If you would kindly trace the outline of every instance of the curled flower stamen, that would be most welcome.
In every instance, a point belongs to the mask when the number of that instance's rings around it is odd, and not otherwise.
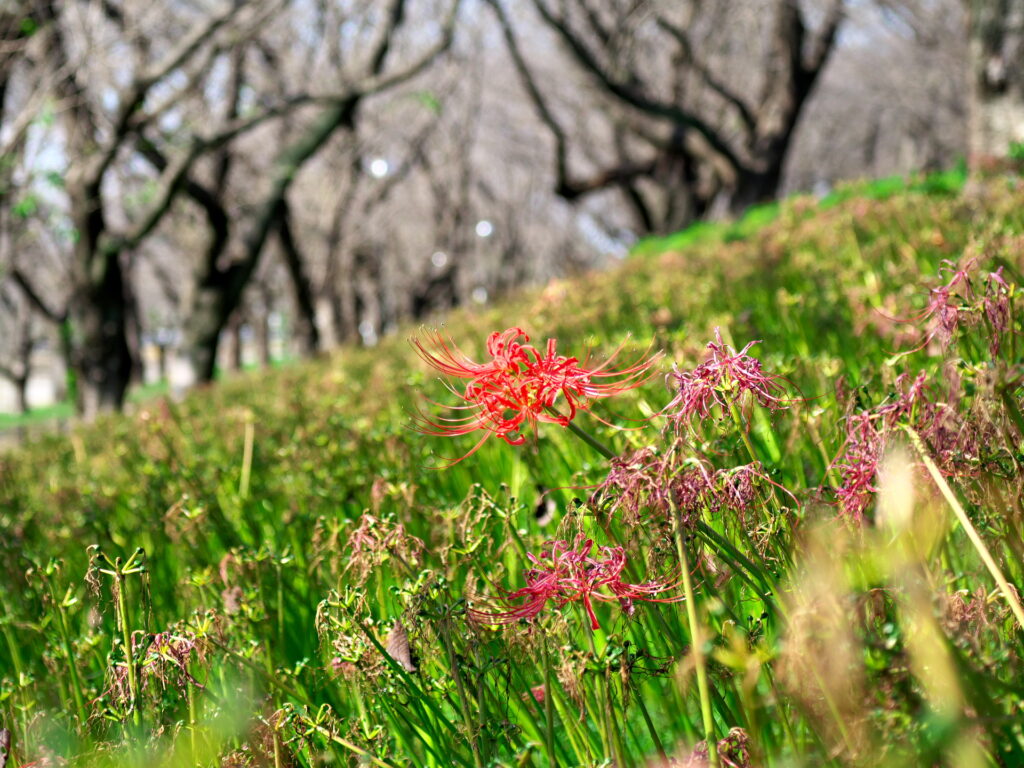
[[[424,341],[411,340],[418,354],[425,362],[450,378],[466,380],[461,392],[449,383],[448,388],[464,403],[448,407],[463,413],[457,418],[416,415],[417,429],[426,434],[441,436],[458,436],[481,430],[483,434],[478,443],[467,453],[449,464],[457,463],[479,449],[490,436],[495,435],[511,445],[521,445],[526,441],[525,431],[545,422],[566,427],[581,410],[588,410],[593,401],[619,394],[639,386],[650,378],[652,366],[661,355],[643,357],[622,369],[611,369],[611,364],[621,351],[622,345],[600,365],[592,367],[576,358],[558,354],[556,339],[548,339],[543,353],[529,343],[529,337],[520,327],[490,334],[486,344],[489,360],[478,364],[435,331],[427,334]]]

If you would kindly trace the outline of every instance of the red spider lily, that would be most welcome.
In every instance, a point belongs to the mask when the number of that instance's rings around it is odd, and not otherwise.
[[[690,371],[674,370],[672,375],[678,393],[662,412],[677,425],[689,421],[692,416],[707,418],[715,404],[724,410],[737,401],[744,392],[749,392],[759,404],[774,411],[788,408],[789,402],[783,395],[783,388],[778,382],[781,377],[767,374],[763,371],[760,361],[746,353],[760,341],[751,341],[738,352],[723,342],[720,330],[715,328],[716,341],[708,342],[707,349],[711,352],[710,358]]]
[[[622,573],[626,565],[626,556],[622,547],[599,547],[599,556],[592,556],[593,541],[580,533],[572,546],[564,540],[546,541],[539,557],[528,553],[528,557],[533,566],[525,574],[526,586],[501,598],[506,603],[522,602],[505,611],[488,612],[471,609],[471,616],[486,623],[509,624],[522,619],[532,619],[539,615],[550,599],[558,607],[577,601],[582,602],[591,623],[591,628],[596,630],[600,626],[593,608],[593,601],[618,601],[624,612],[631,617],[635,609],[633,600],[667,603],[681,601],[682,596],[657,597],[658,594],[672,589],[675,585],[661,581],[633,584],[622,581]]]
[[[493,434],[511,445],[520,445],[526,441],[524,430],[541,422],[567,426],[580,410],[586,410],[592,401],[616,395],[639,386],[651,376],[650,369],[661,355],[654,355],[621,369],[612,369],[611,364],[621,350],[621,346],[602,364],[590,368],[578,359],[557,354],[556,339],[548,339],[544,353],[528,343],[529,337],[520,327],[489,335],[486,347],[490,360],[483,363],[473,361],[437,332],[432,333],[425,344],[415,338],[412,343],[426,362],[449,377],[468,380],[462,392],[451,389],[465,404],[453,407],[465,413],[458,417],[419,418],[418,429],[427,435],[456,436],[483,430],[483,435],[475,446],[455,463],[474,453]],[[568,413],[560,413],[555,409],[563,400]]]

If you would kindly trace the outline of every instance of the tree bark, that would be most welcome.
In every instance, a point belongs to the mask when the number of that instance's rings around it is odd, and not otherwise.
[[[285,264],[291,280],[294,301],[297,312],[293,333],[298,343],[299,353],[302,357],[313,357],[320,349],[320,337],[316,319],[316,310],[313,295],[312,281],[308,274],[291,226],[290,213],[286,204],[278,228],[278,233]]]
[[[270,189],[262,202],[245,243],[243,255],[226,267],[220,266],[218,258],[203,258],[194,275],[195,287],[185,321],[185,345],[197,379],[205,382],[212,381],[220,335],[231,314],[238,306],[244,289],[256,268],[270,233],[278,228],[286,210],[285,197],[292,181],[304,163],[318,151],[339,127],[350,124],[360,99],[356,98],[328,105],[313,121],[296,141],[282,149],[275,161]]]
[[[128,304],[120,250],[104,235],[105,228],[97,183],[77,187],[69,185],[72,215],[78,234],[74,247],[73,264],[73,292],[69,304],[73,338],[71,361],[76,373],[78,412],[88,420],[102,412],[120,410],[130,382],[132,367],[132,356],[128,340]]]
[[[972,171],[985,170],[997,165],[1009,156],[1012,144],[1024,141],[1024,0],[968,0],[969,57],[970,61],[970,104],[968,134],[969,162]]]

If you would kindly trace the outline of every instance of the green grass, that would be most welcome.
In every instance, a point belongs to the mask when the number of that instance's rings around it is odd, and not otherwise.
[[[449,318],[444,331],[477,360],[489,332],[523,324],[538,341],[557,336],[559,353],[599,358],[625,341],[624,362],[651,348],[666,353],[653,380],[633,392],[593,404],[593,415],[633,429],[615,430],[584,412],[573,421],[620,456],[650,446],[659,462],[632,496],[622,488],[591,498],[611,468],[608,459],[570,431],[546,423],[520,447],[492,438],[478,452],[446,470],[430,468],[470,450],[476,439],[427,437],[410,429],[414,412],[441,413],[428,400],[455,400],[401,338],[315,362],[235,377],[174,404],[160,398],[62,437],[48,437],[0,458],[0,724],[13,730],[17,765],[54,754],[76,765],[315,766],[648,765],[659,754],[687,756],[710,728],[721,741],[722,766],[1007,766],[1023,764],[1021,638],[1012,590],[1024,587],[1020,468],[1023,436],[1019,294],[986,293],[985,274],[999,266],[1013,284],[1021,281],[1024,196],[1008,181],[997,181],[978,198],[961,199],[946,182],[822,203],[801,198],[784,202],[741,236],[693,238],[686,247],[647,244],[616,270],[563,281]],[[669,580],[671,596],[683,596],[682,563],[692,576],[692,601],[636,604],[631,618],[616,600],[596,601],[597,631],[579,602],[547,603],[537,620],[498,628],[471,619],[467,609],[493,610],[528,577],[526,552],[540,553],[547,539],[574,541],[579,533],[627,555],[624,581]],[[761,339],[750,351],[787,394],[786,409],[771,411],[746,398],[676,432],[659,412],[675,396],[663,374],[701,363],[716,326],[735,347]],[[932,289],[949,281],[944,261],[970,262],[971,294],[956,286],[959,323],[945,345],[921,316]],[[852,468],[866,458],[886,462],[863,497],[840,504],[836,490],[853,488]],[[718,479],[700,502],[684,492],[701,465]],[[750,486],[728,480],[757,458]],[[921,371],[928,386],[911,399],[907,383]],[[925,439],[919,452],[906,428]]]
[[[897,176],[843,183],[818,200],[815,205],[807,206],[803,201],[812,199],[801,195],[783,204],[775,202],[752,206],[738,220],[712,221],[701,221],[671,235],[643,238],[634,249],[634,253],[642,255],[687,248],[702,243],[733,242],[749,238],[776,219],[783,205],[792,206],[798,200],[806,215],[813,216],[815,212],[825,210],[855,198],[883,200],[898,194],[923,194],[935,196],[955,195],[962,189],[966,179],[966,167],[962,162],[955,169],[912,177]]]
[[[23,414],[13,413],[0,413],[0,431],[25,427],[29,427],[49,422],[72,418],[74,410],[71,403],[64,401],[53,405],[39,408],[34,408]]]

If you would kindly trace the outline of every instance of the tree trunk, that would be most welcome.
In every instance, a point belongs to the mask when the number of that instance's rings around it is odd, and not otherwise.
[[[250,231],[245,240],[243,256],[224,269],[213,259],[205,259],[200,266],[185,323],[185,339],[194,370],[199,381],[212,381],[220,333],[229,317],[241,300],[243,292],[255,271],[269,235],[279,226],[286,209],[285,198],[290,185],[301,168],[324,145],[337,129],[350,126],[362,96],[358,95],[347,100],[330,104],[317,115],[293,143],[283,147],[276,157],[271,175],[271,187],[259,205]]]
[[[13,382],[16,390],[16,399],[18,411],[21,415],[29,412],[28,395],[28,374],[17,377]]]
[[[165,382],[168,380],[168,345],[162,340],[156,344],[158,381]]]
[[[184,341],[194,380],[198,382],[208,382],[213,380],[216,367],[216,360],[221,331],[224,327],[230,314],[226,307],[226,292],[216,284],[221,273],[214,273],[210,278],[197,282],[184,323]]]
[[[269,322],[270,308],[268,304],[265,309],[254,321],[255,337],[259,363],[261,368],[266,368],[270,366],[272,362],[270,327]]]
[[[94,290],[92,298],[74,302],[71,316],[80,336],[74,355],[78,396],[78,411],[88,420],[102,412],[118,410],[122,407],[131,377],[132,360],[125,330],[122,285],[116,276],[111,275]]]
[[[287,203],[278,226],[278,232],[285,264],[291,280],[294,301],[297,312],[293,334],[297,341],[299,354],[303,357],[313,357],[320,349],[320,335],[316,320],[316,310],[313,294],[312,281],[307,273],[306,265],[292,231]]]
[[[242,330],[244,319],[240,310],[233,313],[226,328],[227,343],[228,347],[226,358],[228,369],[235,372],[240,371],[243,367],[244,360]]]
[[[120,251],[102,235],[105,229],[101,208],[95,202],[99,194],[99,188],[90,185],[84,188],[69,187],[74,220],[78,235],[74,248],[74,291],[70,303],[70,316],[72,327],[72,362],[76,374],[78,411],[85,419],[91,419],[101,412],[121,410],[130,381],[133,361],[128,339],[128,305]]]
[[[1024,142],[1024,0],[969,0],[970,105],[968,133],[969,163],[972,171],[983,170],[996,166],[1008,157],[1013,143]]]

